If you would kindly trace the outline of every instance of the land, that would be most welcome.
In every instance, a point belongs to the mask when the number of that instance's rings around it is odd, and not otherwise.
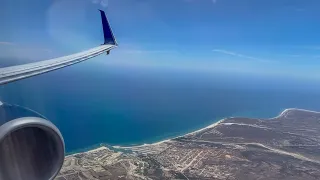
[[[65,157],[64,165],[56,179],[57,180],[89,180],[126,179],[205,179],[248,180],[274,180],[278,179],[287,180],[315,180],[320,179],[320,113],[305,110],[295,109],[287,109],[281,113],[278,117],[270,119],[228,118],[216,123],[208,127],[186,135],[154,144],[131,147],[113,147],[122,151],[112,150],[106,147],[102,147],[94,150]],[[123,150],[129,151],[124,153]]]

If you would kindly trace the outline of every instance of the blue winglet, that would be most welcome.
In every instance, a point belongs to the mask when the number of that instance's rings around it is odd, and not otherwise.
[[[104,11],[100,10],[98,11],[100,11],[102,23],[104,36],[104,44],[116,45],[116,46],[118,45],[115,39],[110,26]]]

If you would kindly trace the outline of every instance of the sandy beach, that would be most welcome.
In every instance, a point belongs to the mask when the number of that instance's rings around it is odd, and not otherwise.
[[[123,149],[140,148],[150,146],[155,146],[160,145],[163,143],[169,142],[173,139],[185,136],[192,135],[199,132],[212,128],[219,125],[221,123],[226,119],[228,119],[229,118],[224,118],[210,125],[200,129],[194,131],[186,134],[171,138],[157,142],[149,144],[146,144],[134,146],[112,146],[113,148],[118,149]],[[269,120],[276,119],[286,115],[289,112],[293,110],[297,110],[302,111],[316,113],[320,113],[320,112],[312,111],[303,109],[293,108],[288,108],[283,111],[277,116],[273,118],[269,118]],[[86,152],[93,152],[105,149],[109,149],[107,147],[103,146]],[[74,155],[76,154],[71,154]],[[77,154],[79,154],[78,152]]]
[[[320,112],[303,109],[293,108],[289,108],[287,109],[286,109],[283,111],[277,116],[273,118],[270,118],[270,121],[272,119],[276,119],[286,115],[287,113],[293,110],[297,110],[307,112],[316,113],[320,113]]]
[[[155,143],[139,145],[137,146],[126,146],[128,147],[122,146],[111,146],[114,148],[125,149],[136,148],[150,146],[154,146],[159,145],[166,142],[170,142],[173,139],[185,136],[194,134],[210,128],[212,128],[216,126],[220,123],[226,119],[225,117],[224,119],[222,119],[213,124],[210,125],[198,130],[196,130],[192,132],[182,135],[172,138],[171,138],[161,141]]]

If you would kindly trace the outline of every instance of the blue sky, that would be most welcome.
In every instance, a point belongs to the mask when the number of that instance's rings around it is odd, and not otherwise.
[[[98,65],[155,69],[170,69],[206,73],[217,73],[260,75],[276,77],[280,76],[307,79],[320,79],[320,1],[315,0],[161,0],[30,0],[5,0],[0,2],[0,58],[38,59],[40,60],[69,54],[93,47],[102,43],[102,34],[99,14],[97,9],[102,9],[106,11],[119,45],[108,57],[98,57],[90,62]]]

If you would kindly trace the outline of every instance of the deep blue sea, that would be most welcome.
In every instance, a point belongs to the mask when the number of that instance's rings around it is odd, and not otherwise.
[[[102,143],[113,145],[133,145],[151,143],[173,137],[202,128],[223,118],[233,116],[242,116],[262,118],[270,118],[276,116],[283,110],[287,108],[301,108],[313,110],[320,110],[320,96],[319,85],[315,82],[306,82],[301,80],[259,77],[247,75],[243,76],[227,74],[201,73],[182,71],[157,69],[121,67],[109,67],[92,64],[88,61],[78,65],[6,85],[0,87],[0,100],[12,104],[18,104],[33,109],[46,117],[56,124],[64,136],[67,152],[75,152]]]

